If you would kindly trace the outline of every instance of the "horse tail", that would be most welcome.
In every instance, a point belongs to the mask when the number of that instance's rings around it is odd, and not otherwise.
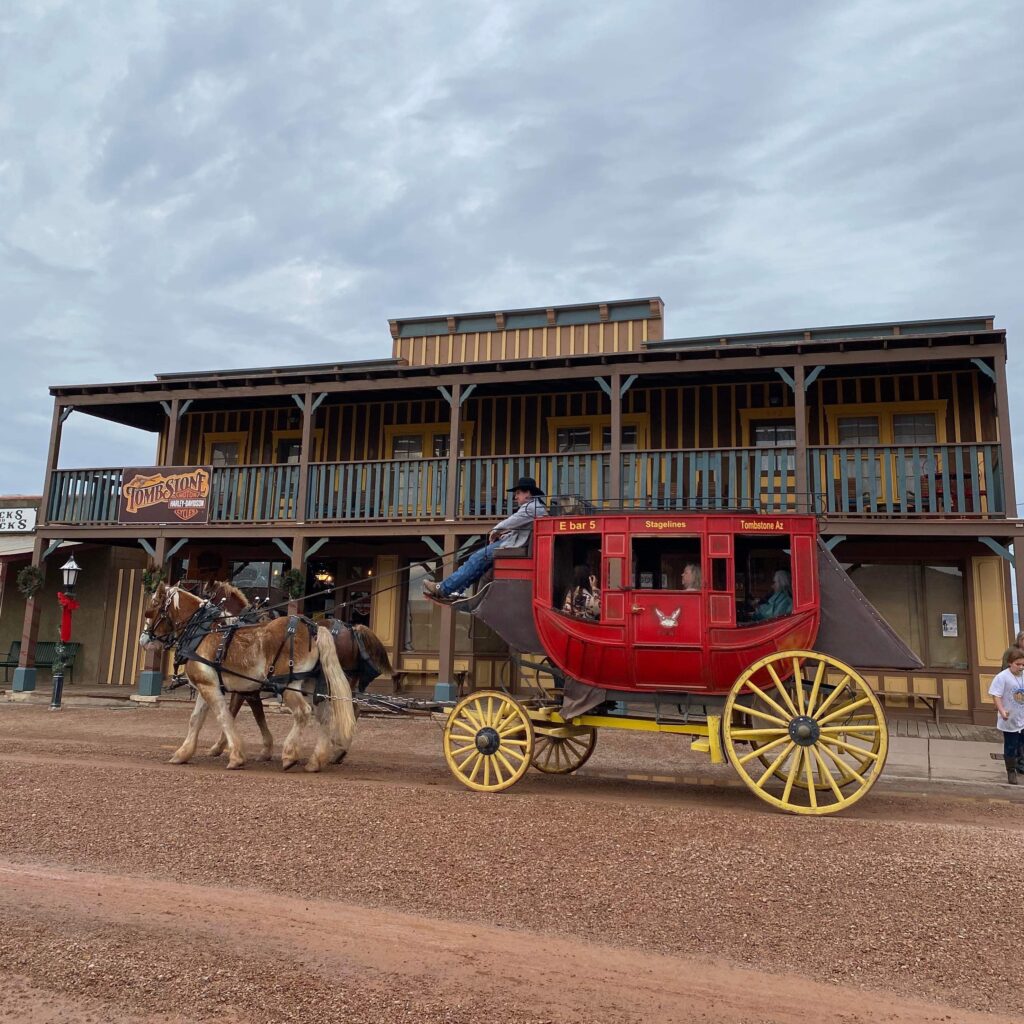
[[[322,670],[328,685],[330,710],[327,726],[331,740],[343,753],[347,753],[351,745],[356,725],[356,718],[352,698],[351,688],[338,659],[333,636],[327,628],[320,626],[317,630],[316,642]]]
[[[368,627],[364,625],[356,625],[351,628],[359,633],[362,648],[367,658],[378,673],[390,675],[393,671],[387,649],[377,635]]]

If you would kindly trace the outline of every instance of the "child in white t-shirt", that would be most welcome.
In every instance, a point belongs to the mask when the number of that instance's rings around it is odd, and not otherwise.
[[[997,728],[1004,734],[1004,759],[1008,784],[1018,784],[1017,760],[1024,755],[1024,649],[1014,646],[1007,653],[1008,667],[995,676],[988,691],[995,701],[997,712]]]

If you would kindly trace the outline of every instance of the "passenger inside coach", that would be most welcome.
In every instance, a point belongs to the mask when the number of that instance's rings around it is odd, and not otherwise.
[[[694,537],[635,537],[633,541],[633,589],[651,590],[698,591],[703,587],[700,540]]]
[[[600,592],[597,575],[585,563],[575,566],[573,584],[567,591],[562,606],[563,613],[588,621],[600,621]]]
[[[791,573],[791,544],[789,536],[757,537],[737,535],[734,542],[737,622],[751,624],[763,622],[786,615],[792,614],[793,604]]]
[[[686,591],[699,591],[702,586],[702,575],[700,565],[691,562],[686,564],[681,575],[681,581],[682,589]]]
[[[793,604],[790,574],[785,570],[777,570],[773,575],[772,592],[757,605],[753,612],[753,621],[763,621],[792,614]]]

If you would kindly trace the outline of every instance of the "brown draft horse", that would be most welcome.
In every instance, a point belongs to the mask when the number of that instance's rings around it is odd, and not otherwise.
[[[359,671],[361,648],[377,674],[393,672],[386,648],[369,627],[357,624],[350,629],[344,628],[332,634],[338,659],[344,672],[349,676]],[[252,605],[240,589],[225,581],[215,581],[208,586],[205,592],[206,599],[220,608],[225,621],[230,623],[239,619],[260,622],[270,621],[269,614]],[[259,760],[271,760],[273,748],[273,737],[268,725],[260,694],[232,692],[228,711],[235,719],[244,703],[248,705],[260,730],[263,741]],[[223,733],[207,753],[211,756],[220,756],[226,747],[226,737]],[[320,703],[314,712],[319,715],[324,707]],[[337,756],[337,761],[345,757],[342,753]],[[360,634],[358,642],[354,633]]]
[[[305,768],[313,773],[349,750],[356,725],[350,686],[338,660],[334,640],[329,630],[318,626],[314,636],[301,624],[292,637],[288,633],[289,618],[285,617],[238,628],[226,650],[217,658],[226,634],[215,628],[200,639],[194,653],[207,662],[220,662],[220,669],[196,660],[187,660],[184,672],[198,694],[186,737],[169,761],[184,764],[194,755],[199,733],[208,710],[212,707],[226,737],[229,756],[228,768],[241,768],[244,764],[244,752],[220,686],[233,693],[258,693],[267,677],[287,675],[291,657],[295,673],[312,673],[319,667],[327,683],[329,699],[323,721],[313,714],[312,692],[316,681],[312,678],[297,680],[285,688],[282,697],[292,712],[293,723],[283,746],[282,767],[288,769],[298,761],[298,741],[306,725],[313,725],[318,737]],[[176,586],[159,585],[146,605],[140,645],[147,647],[156,641],[170,647],[196,619],[196,615],[208,609],[210,603]]]

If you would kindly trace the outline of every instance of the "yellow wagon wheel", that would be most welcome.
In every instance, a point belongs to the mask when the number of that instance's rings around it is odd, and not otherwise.
[[[832,657],[811,651],[787,651],[770,655],[754,663],[737,678],[727,699],[723,716],[723,740],[728,758],[750,790],[769,803],[791,813],[821,815],[849,808],[871,788],[884,767],[889,744],[884,712],[869,686],[853,668]]]
[[[574,735],[566,736],[552,736],[540,731],[536,735],[532,765],[539,771],[549,774],[569,774],[579,769],[591,756],[595,748],[597,740],[597,729],[592,727],[578,727]]]
[[[840,737],[851,745],[845,756],[851,761],[858,774],[863,774],[864,770],[871,766],[871,754],[877,754],[880,748],[882,731],[871,734],[871,745],[861,753],[857,748],[868,744],[859,742],[864,738],[857,733],[845,734]],[[851,774],[845,778],[841,773],[836,777],[840,788],[858,784],[858,778]],[[775,752],[758,753],[758,759],[767,770],[775,760]],[[791,766],[790,758],[796,755],[790,754],[776,769],[784,779]],[[797,771],[794,786],[806,791],[807,785],[805,774]],[[806,702],[813,684],[811,680],[802,679],[803,694]],[[784,683],[792,699],[796,700],[794,683],[792,679]],[[823,697],[827,697],[832,687],[823,683],[820,690]],[[750,741],[751,747],[763,747],[763,742],[756,737]]]
[[[450,713],[444,729],[443,744],[446,761],[454,776],[467,787],[478,791],[495,792],[508,788],[520,779],[528,769],[534,752],[534,733],[526,710],[515,700],[500,690],[476,691],[462,699]]]

